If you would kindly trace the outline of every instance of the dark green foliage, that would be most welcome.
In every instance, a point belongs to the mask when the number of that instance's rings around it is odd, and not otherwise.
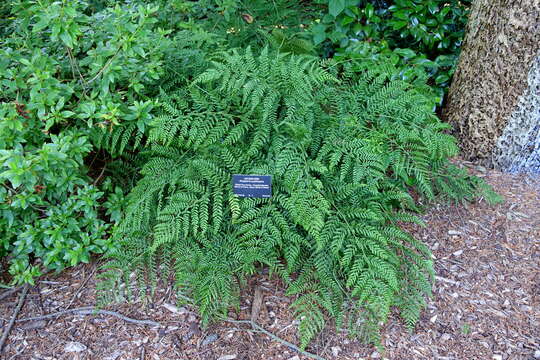
[[[137,274],[136,287],[144,294],[152,291],[159,276],[174,273],[178,293],[191,299],[199,308],[204,324],[214,316],[225,315],[228,308],[238,304],[238,293],[243,280],[264,266],[282,277],[288,285],[288,294],[298,296],[293,305],[300,322],[302,347],[324,327],[327,314],[339,325],[360,326],[368,341],[377,342],[378,324],[386,319],[392,306],[397,306],[408,326],[413,327],[431,289],[432,265],[428,248],[399,227],[398,222],[421,222],[412,212],[418,209],[410,191],[429,201],[441,196],[456,199],[472,198],[480,189],[479,184],[447,162],[457,151],[454,139],[443,132],[448,128],[432,113],[436,99],[421,84],[402,81],[400,71],[390,64],[351,60],[341,64],[331,61],[322,64],[313,57],[284,55],[264,49],[259,56],[248,50],[225,52],[217,57],[208,70],[201,73],[195,72],[161,93],[161,114],[152,122],[148,142],[149,159],[142,169],[142,177],[128,197],[127,211],[113,238],[121,244],[109,261],[102,285],[104,298],[115,294],[122,281],[127,281],[127,296],[133,289],[129,274]],[[271,199],[236,198],[231,191],[231,174],[273,174],[273,195]]]
[[[315,49],[311,41],[307,26],[319,12],[308,2],[297,0],[203,0],[199,1],[167,0],[150,1],[146,0],[137,0],[143,3],[155,3],[160,4],[160,11],[158,17],[160,26],[180,32],[187,30],[191,32],[191,37],[211,39],[214,44],[228,48],[251,46],[255,48],[260,48],[269,44],[276,49],[286,52],[301,54],[315,54]]]
[[[368,0],[321,0],[317,2],[328,6],[327,13],[319,23],[313,25],[311,29],[315,43],[332,44],[332,49],[347,50],[358,42],[368,42],[381,52],[395,55],[403,65],[419,66],[425,68],[432,78],[432,84],[444,88],[449,86],[464,34],[469,9],[470,1],[447,0],[400,0],[390,1]]]
[[[109,226],[98,217],[99,199],[104,195],[81,170],[83,166],[83,157],[90,151],[91,146],[87,138],[75,132],[66,131],[58,135],[47,136],[47,141],[32,143],[31,139],[39,139],[41,134],[37,123],[31,119],[25,119],[17,114],[15,105],[1,104],[0,109],[0,185],[0,257],[6,256],[9,261],[9,271],[15,283],[32,282],[34,277],[44,268],[57,271],[80,262],[88,262],[92,253],[101,253],[111,247],[110,241],[104,238]]]
[[[116,2],[115,7],[106,7],[113,2],[102,1],[6,0],[0,6],[0,255],[11,276],[7,277],[13,283],[31,282],[45,269],[58,271],[66,267],[89,261],[91,254],[103,253],[113,246],[108,236],[112,224],[121,217],[123,190],[111,184],[99,187],[107,173],[107,161],[122,154],[133,159],[142,142],[146,125],[151,119],[154,100],[148,97],[152,83],[158,79],[161,72],[166,32],[155,28],[157,8],[150,6],[140,7]],[[115,169],[112,163],[108,171]],[[97,167],[88,170],[87,165]]]

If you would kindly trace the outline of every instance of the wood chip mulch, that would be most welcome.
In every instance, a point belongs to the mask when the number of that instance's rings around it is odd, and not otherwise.
[[[434,252],[437,275],[433,296],[414,333],[408,333],[400,320],[393,316],[383,330],[384,354],[349,337],[346,333],[329,327],[306,350],[325,359],[395,359],[399,360],[420,359],[484,359],[495,360],[518,359],[540,359],[540,181],[527,176],[503,174],[480,168],[479,173],[506,199],[502,205],[490,206],[482,201],[464,206],[438,205],[423,217],[429,226],[411,228],[415,236],[426,242]],[[106,308],[133,319],[148,319],[167,326],[163,328],[131,323],[114,316],[65,314],[57,318],[15,323],[2,354],[1,359],[87,359],[120,360],[134,359],[255,360],[303,360],[307,357],[259,332],[251,331],[245,324],[219,323],[204,329],[199,328],[199,317],[190,307],[177,307],[170,289],[161,287],[153,304],[132,303]],[[46,276],[30,289],[18,319],[40,316],[59,311],[94,305],[96,300],[95,277],[97,264],[93,263],[68,270],[57,276]],[[297,325],[288,307],[291,300],[285,297],[280,282],[262,275],[253,278],[243,293],[240,312],[228,314],[237,319],[250,319],[252,308],[256,308],[256,320],[264,329],[294,344],[299,344],[296,332]],[[0,302],[0,331],[5,330],[19,299],[18,292]],[[251,306],[256,292],[256,306]]]

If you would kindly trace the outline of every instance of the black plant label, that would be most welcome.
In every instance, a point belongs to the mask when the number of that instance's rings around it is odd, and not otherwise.
[[[234,194],[240,197],[265,198],[270,198],[272,194],[272,175],[250,175],[234,174],[232,177],[232,185]]]

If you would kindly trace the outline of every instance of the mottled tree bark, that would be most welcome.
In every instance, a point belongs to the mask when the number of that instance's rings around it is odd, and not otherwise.
[[[443,112],[443,118],[453,125],[455,132],[461,143],[463,155],[469,159],[475,160],[507,170],[540,172],[540,61],[540,0],[475,0],[472,5],[467,31],[458,65],[449,93],[446,106]]]

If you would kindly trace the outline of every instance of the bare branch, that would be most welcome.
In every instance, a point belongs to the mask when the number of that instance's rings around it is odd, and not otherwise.
[[[0,355],[1,355],[4,345],[15,322],[17,316],[23,305],[25,299],[28,292],[29,286],[27,283],[25,286],[24,284],[23,290],[19,298],[19,300],[16,308],[13,313],[13,314],[9,323],[5,329],[0,340]]]
[[[93,307],[83,307],[61,311],[54,313],[41,316],[21,319],[17,320],[17,322],[30,321],[50,319],[56,318],[62,315],[68,314],[83,315],[108,315],[116,317],[126,322],[141,325],[146,325],[150,326],[163,327],[163,325],[157,322],[150,320],[140,320],[127,317],[117,312],[97,309]]]
[[[303,355],[311,358],[317,360],[325,360],[325,359],[316,354],[310,353],[301,349],[295,345],[281,338],[266,330],[262,327],[256,323],[250,320],[240,320],[226,319],[225,321],[232,323],[242,324],[246,324],[251,325],[253,329],[263,333],[268,336],[274,340],[279,342],[293,350]]]

